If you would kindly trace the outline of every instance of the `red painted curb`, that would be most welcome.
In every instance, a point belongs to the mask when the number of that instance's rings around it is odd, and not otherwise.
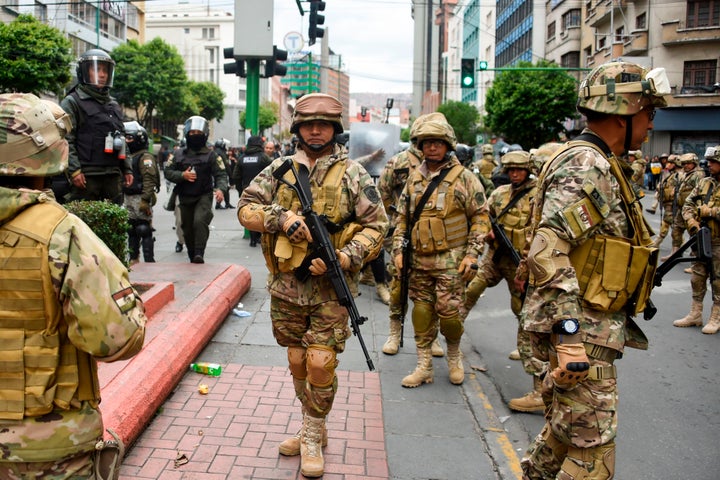
[[[169,282],[159,282],[153,283],[139,282],[135,282],[134,285],[145,285],[149,287],[147,291],[141,295],[145,309],[146,317],[151,318],[166,305],[175,298],[174,295],[174,284]]]
[[[190,363],[212,338],[230,311],[250,288],[251,276],[248,270],[236,264],[231,264],[213,281],[181,312],[174,311],[169,305],[153,315],[152,322],[159,322],[166,327],[143,347],[142,351],[128,362],[101,390],[102,402],[100,407],[106,428],[112,428],[128,446],[133,443],[186,372]]]

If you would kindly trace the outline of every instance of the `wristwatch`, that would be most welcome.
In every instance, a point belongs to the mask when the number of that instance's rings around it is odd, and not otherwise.
[[[557,334],[572,335],[578,333],[580,328],[578,320],[573,318],[561,320],[554,324],[552,328],[552,332]]]

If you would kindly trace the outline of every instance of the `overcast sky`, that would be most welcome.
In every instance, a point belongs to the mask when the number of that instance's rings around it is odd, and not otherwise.
[[[330,48],[337,54],[341,55],[345,70],[350,76],[350,93],[363,92],[390,93],[412,93],[413,37],[413,21],[411,15],[411,0],[326,0],[325,21]],[[283,49],[283,39],[289,31],[300,32],[307,42],[309,2],[301,1],[305,14],[301,17],[296,0],[274,0],[274,43]],[[146,4],[175,6],[186,10],[205,9],[209,4],[211,9],[234,10],[234,0],[149,0]],[[315,54],[320,54],[320,38],[313,47],[304,46]]]

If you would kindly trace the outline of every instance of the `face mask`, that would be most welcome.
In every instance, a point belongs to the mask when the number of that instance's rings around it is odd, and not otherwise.
[[[206,140],[202,135],[193,135],[187,137],[187,146],[192,150],[197,151],[201,149],[205,146]]]

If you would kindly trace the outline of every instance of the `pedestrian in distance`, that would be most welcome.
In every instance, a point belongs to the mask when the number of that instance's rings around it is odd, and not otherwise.
[[[228,151],[230,144],[230,140],[219,138],[214,145],[214,151],[223,161],[228,178],[228,184],[223,192],[224,205],[220,202],[216,202],[215,209],[236,208],[230,202],[230,179],[232,174],[231,165],[229,158]]]
[[[678,155],[670,155],[663,153],[660,158],[668,158],[665,167],[666,174],[660,181],[657,187],[654,203],[646,211],[652,214],[656,214],[656,210],[660,205],[662,214],[660,231],[655,240],[654,245],[659,249],[664,239],[670,231],[673,224],[673,214],[675,209],[676,193],[682,177],[682,170]]]
[[[413,301],[412,319],[417,353],[417,365],[414,371],[402,379],[401,386],[413,388],[434,381],[431,345],[438,333],[438,326],[447,343],[447,358],[450,382],[458,386],[464,382],[464,371],[460,342],[464,330],[460,307],[464,297],[465,283],[471,280],[475,272],[473,268],[484,249],[484,239],[491,227],[484,208],[486,200],[484,189],[475,175],[464,167],[453,153],[457,143],[454,131],[444,117],[425,121],[416,130],[417,144],[423,154],[423,162],[408,179],[399,202],[393,241],[393,256],[395,267],[399,272],[409,266],[409,296]],[[408,240],[412,251],[408,266],[403,265],[404,255],[410,255]]]
[[[70,147],[68,172],[72,185],[68,200],[108,200],[119,205],[123,205],[123,196],[122,187],[132,185],[132,167],[127,157],[123,126],[123,112],[117,101],[110,96],[109,91],[113,84],[114,69],[115,63],[107,53],[99,49],[90,49],[79,57],[76,71],[78,83],[61,102],[61,106],[70,117],[74,129],[66,137]]]
[[[186,147],[177,151],[175,155],[170,157],[165,168],[165,178],[176,184],[174,191],[177,195],[177,204],[180,210],[182,233],[184,237],[188,257],[192,263],[204,263],[204,257],[213,215],[212,209],[213,199],[219,204],[223,199],[223,190],[227,189],[228,179],[223,159],[207,146],[209,131],[209,125],[206,119],[200,116],[192,116],[184,122],[184,137],[186,141]]]
[[[128,359],[138,353],[144,341],[146,319],[142,301],[130,282],[127,269],[85,223],[58,204],[47,186],[49,177],[63,173],[67,167],[69,147],[65,137],[72,125],[69,116],[57,105],[29,93],[0,94],[0,247],[2,288],[0,295],[0,330],[2,337],[2,360],[0,418],[0,478],[95,479],[117,478],[124,449],[120,440],[103,442],[103,418],[98,407],[101,397],[96,361],[111,362]]]
[[[703,326],[703,302],[707,289],[707,283],[709,278],[713,304],[709,321],[702,329],[703,334],[716,334],[720,328],[720,190],[719,186],[720,176],[720,146],[707,147],[704,157],[708,162],[708,168],[711,175],[701,179],[699,183],[689,194],[682,210],[682,215],[686,223],[688,231],[691,235],[695,234],[703,224],[710,229],[712,250],[712,273],[708,269],[708,265],[699,261],[692,264],[691,271],[692,303],[689,314],[683,318],[674,321],[673,326],[680,327]]]
[[[270,312],[274,336],[279,345],[287,348],[289,367],[296,395],[302,405],[303,423],[299,432],[278,445],[281,455],[301,455],[301,473],[307,477],[323,476],[325,464],[322,449],[328,442],[326,419],[330,413],[338,386],[335,370],[350,334],[348,309],[340,304],[325,263],[320,257],[308,256],[309,243],[314,240],[304,218],[298,214],[301,202],[294,189],[279,181],[272,173],[290,161],[299,178],[293,179],[293,171],[288,171],[281,177],[291,183],[309,186],[313,211],[322,215],[341,268],[353,295],[357,295],[357,274],[362,266],[379,252],[387,226],[387,217],[371,177],[361,165],[348,158],[343,148],[336,143],[335,135],[343,132],[342,117],[343,105],[333,96],[318,93],[302,96],[295,106],[290,131],[298,137],[298,150],[293,156],[278,159],[252,179],[242,193],[238,208],[238,219],[245,228],[262,233],[262,248],[270,274],[268,287],[271,297]]]
[[[261,136],[252,136],[248,139],[245,151],[238,160],[237,165],[233,173],[234,181],[236,188],[241,195],[243,191],[260,172],[266,168],[270,164],[272,160],[265,151],[265,146],[264,141]],[[255,247],[259,244],[261,236],[260,231],[254,231],[250,229],[250,246]]]
[[[667,105],[664,95],[671,93],[665,69],[658,68],[649,72],[640,65],[619,60],[595,67],[580,84],[577,109],[587,120],[587,127],[580,136],[562,146],[545,165],[539,176],[531,223],[533,235],[528,254],[529,287],[521,315],[524,329],[530,333],[537,359],[549,351],[549,368],[543,378],[543,396],[547,404],[545,426],[529,447],[521,462],[524,479],[612,479],[615,472],[615,439],[617,432],[617,376],[615,363],[626,347],[648,349],[648,340],[632,318],[645,310],[652,286],[651,281],[656,268],[658,250],[653,246],[652,232],[642,214],[642,208],[621,157],[629,151],[638,149],[652,128],[656,109]]]

